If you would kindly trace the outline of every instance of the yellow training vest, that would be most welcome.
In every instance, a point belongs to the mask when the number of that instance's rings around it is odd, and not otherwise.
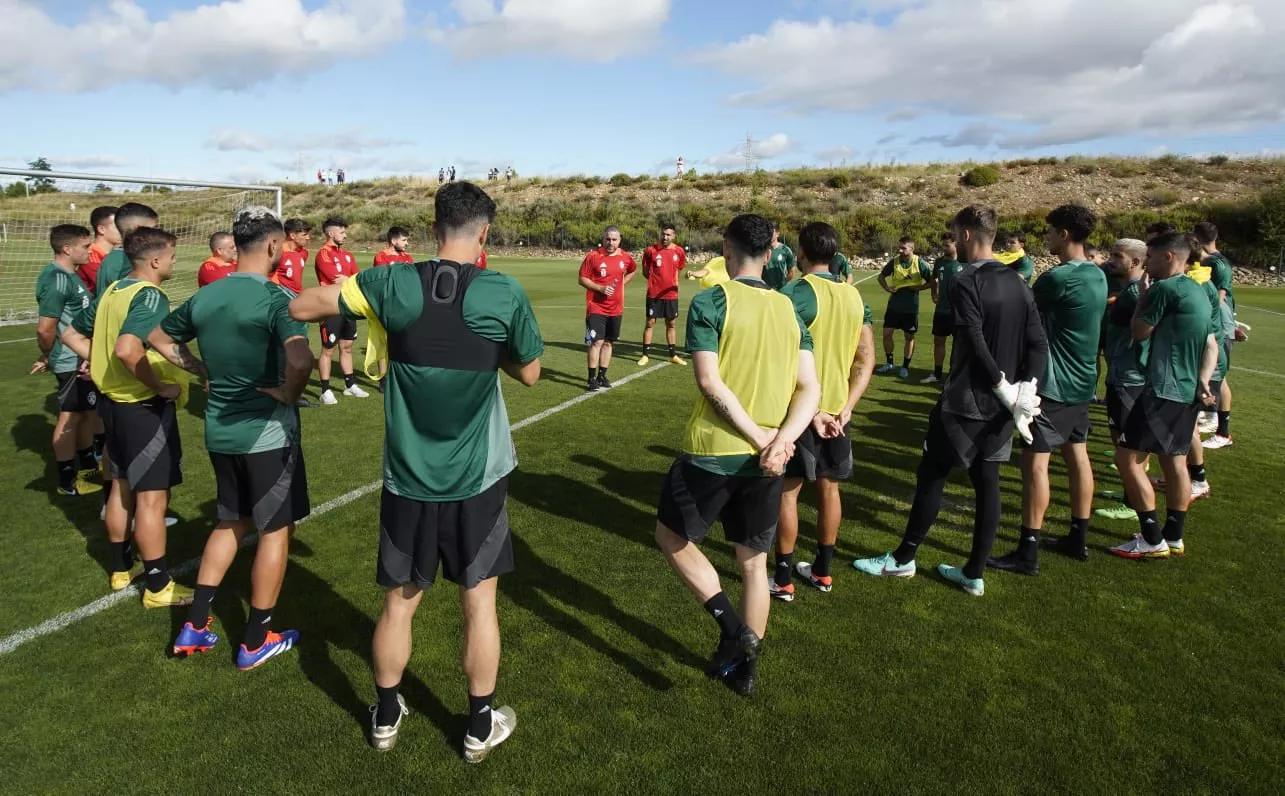
[[[377,380],[382,379],[383,375],[379,373],[378,364],[387,358],[387,332],[368,301],[355,278],[348,278],[341,287],[341,296],[351,311],[364,316],[368,321],[368,334],[364,362],[364,370],[367,376]]]
[[[131,302],[138,292],[147,287],[155,287],[150,282],[140,280],[123,287],[118,287],[122,282],[114,282],[99,301],[95,317],[93,338],[91,344],[90,372],[93,381],[100,391],[112,400],[121,403],[139,403],[156,397],[156,393],[139,381],[115,354],[115,345],[129,312]],[[155,351],[147,349],[148,360],[159,381],[180,385],[180,397],[176,402],[180,408],[187,403],[189,380],[183,372]],[[158,288],[160,300],[167,300],[165,293]]]
[[[725,292],[726,312],[719,340],[718,363],[720,376],[756,424],[765,428],[779,428],[784,421],[796,386],[801,333],[797,316],[789,298],[777,292],[731,280],[713,288]],[[686,427],[683,451],[694,455],[711,456],[754,454],[755,447],[721,416],[702,394]]]
[[[1202,284],[1211,280],[1212,274],[1212,267],[1197,263],[1190,266],[1185,274],[1198,284]]]
[[[807,274],[803,278],[814,291],[817,302],[816,317],[808,327],[813,340],[813,351],[821,387],[820,410],[833,415],[841,413],[847,402],[850,373],[862,331],[864,316],[864,303],[857,289],[845,283],[838,283],[815,274]]]
[[[710,260],[705,266],[706,275],[699,280],[700,287],[704,290],[726,282],[730,279],[726,267],[725,257],[719,256]]]
[[[899,258],[893,259],[893,267],[891,275],[885,280],[889,287],[895,292],[904,288],[917,287],[926,283],[920,270],[920,260],[918,255],[912,255],[910,263],[904,265]]]

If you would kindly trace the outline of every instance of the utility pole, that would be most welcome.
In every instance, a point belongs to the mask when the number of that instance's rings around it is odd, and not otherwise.
[[[745,161],[745,170],[747,174],[753,174],[756,170],[759,157],[754,148],[754,141],[751,133],[747,133],[742,154]]]

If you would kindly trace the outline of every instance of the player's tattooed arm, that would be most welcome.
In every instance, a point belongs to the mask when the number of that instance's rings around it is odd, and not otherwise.
[[[178,367],[197,376],[204,382],[208,382],[208,372],[203,362],[192,353],[186,343],[177,342],[158,325],[148,336],[148,342],[150,346],[167,360]]]
[[[695,351],[692,358],[698,388],[714,410],[758,450],[765,448],[776,435],[776,431],[759,427],[753,420],[735,395],[721,378],[718,369],[718,356],[716,352],[708,351]]]

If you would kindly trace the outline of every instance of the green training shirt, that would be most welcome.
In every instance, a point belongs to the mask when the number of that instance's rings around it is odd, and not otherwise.
[[[829,267],[830,274],[842,277],[842,281],[846,282],[852,273],[852,267],[850,262],[843,253],[837,252],[831,261]]]
[[[1223,304],[1220,300],[1218,288],[1215,287],[1212,281],[1206,281],[1200,285],[1210,302],[1211,306],[1211,314],[1210,319],[1211,329],[1217,337],[1217,330],[1221,329]],[[1223,381],[1226,375],[1228,364],[1226,353],[1226,348],[1222,345],[1218,345],[1218,359],[1214,374],[1210,381],[1218,382]]]
[[[1121,290],[1114,305],[1107,312],[1104,334],[1103,348],[1107,364],[1107,383],[1114,386],[1138,387],[1146,384],[1146,373],[1142,364],[1149,348],[1150,340],[1134,341],[1131,328],[1132,318],[1138,302],[1140,290],[1140,281],[1131,281]]]
[[[81,360],[73,351],[61,343],[61,334],[80,312],[91,304],[90,295],[79,276],[55,263],[50,263],[40,273],[36,282],[36,296],[39,317],[57,318],[56,336],[48,355],[48,365],[51,371],[58,374],[78,371]]]
[[[473,497],[488,489],[516,467],[516,458],[498,374],[495,370],[473,371],[404,363],[391,358],[385,391],[386,430],[385,434],[384,487],[394,495],[425,502],[451,502]],[[495,271],[478,271],[462,300],[462,318],[467,329],[484,339],[504,345],[508,360],[524,365],[542,355],[545,349],[530,301],[517,280]],[[418,321],[424,310],[424,287],[415,264],[398,263],[357,273],[357,286],[389,334],[399,333]],[[365,317],[353,312],[341,297],[342,314],[353,321]]]
[[[1207,337],[1214,331],[1210,323],[1211,315],[1207,295],[1195,281],[1183,274],[1153,283],[1142,300],[1143,304],[1139,317],[1154,329],[1147,359],[1147,383],[1158,398],[1188,404],[1195,400],[1201,362]]]
[[[920,305],[920,291],[908,288],[903,288],[891,294],[886,305],[886,312],[893,312],[903,314],[918,314]],[[919,258],[919,273],[925,284],[933,279],[933,271],[923,258]],[[886,279],[892,276],[897,257],[887,263],[880,274]]]
[[[1035,264],[1032,258],[1028,255],[1024,255],[1011,266],[1015,269],[1025,282],[1029,285],[1034,277],[1035,269]]]
[[[1206,258],[1205,262],[1211,269],[1211,280],[1216,290],[1226,292],[1226,299],[1220,307],[1220,322],[1221,338],[1235,340],[1235,300],[1233,286],[1233,275],[1232,266],[1225,256],[1219,252],[1213,254]]]
[[[107,254],[101,262],[96,277],[96,284],[95,295],[102,295],[108,286],[117,281],[128,277],[133,270],[132,264],[125,255],[123,249],[117,247]]]
[[[257,389],[281,385],[285,371],[284,342],[295,337],[308,337],[307,325],[291,319],[288,312],[291,292],[259,275],[235,272],[205,287],[161,320],[160,328],[177,342],[197,341],[209,375],[209,391],[205,415],[205,447],[210,452],[235,455],[259,453],[292,446],[301,439],[298,408],[284,405]]]
[[[1033,295],[1049,342],[1049,360],[1044,381],[1040,386],[1039,395],[1066,404],[1088,403],[1093,397],[1097,382],[1096,363],[1101,333],[1102,320],[1107,304],[1107,285],[1105,276],[1097,265],[1087,261],[1070,261],[1058,265],[1044,272],[1033,286]]]
[[[763,272],[763,281],[774,290],[781,290],[789,279],[789,274],[796,266],[796,258],[794,253],[788,245],[781,243],[778,247],[772,250],[772,254]]]
[[[938,283],[937,293],[938,297],[935,314],[948,316],[952,313],[949,296],[951,287],[956,277],[967,265],[955,259],[941,258],[934,263],[933,271],[934,277]]]
[[[727,303],[724,291],[710,288],[696,295],[690,303],[687,316],[686,339],[689,353],[700,351],[718,353],[719,341],[727,311]],[[759,457],[754,454],[720,456],[691,456],[693,463],[700,468],[717,474],[735,476],[764,476],[759,464]],[[813,351],[813,342],[806,323],[798,318],[801,333],[800,350]],[[764,281],[746,277],[736,280],[752,285],[756,284],[763,285]],[[815,317],[815,294],[813,294],[813,314]]]

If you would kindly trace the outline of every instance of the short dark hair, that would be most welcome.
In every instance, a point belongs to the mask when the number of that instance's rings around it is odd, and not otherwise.
[[[757,258],[765,255],[770,249],[774,225],[767,219],[757,214],[745,214],[734,217],[724,230],[723,239],[739,257]]]
[[[913,246],[915,242],[913,238],[906,236],[904,236],[898,240],[899,245],[906,245],[908,244]]]
[[[448,236],[452,233],[464,231],[484,223],[490,224],[494,219],[497,211],[496,204],[483,189],[468,181],[459,181],[446,185],[436,192],[434,203],[435,224],[444,236]]]
[[[1099,252],[1099,248],[1095,245],[1090,243],[1085,243],[1084,248],[1085,253],[1087,257],[1091,257]]]
[[[310,232],[313,228],[311,223],[305,220],[297,218],[286,219],[284,226],[284,232],[288,235],[303,232]]]
[[[407,228],[399,226],[393,226],[388,229],[386,236],[386,242],[391,243],[394,238],[403,237],[409,238],[410,234],[409,230]]]
[[[140,220],[158,221],[159,217],[155,210],[148,206],[140,203],[129,202],[117,208],[115,215],[115,220],[118,230],[125,226],[137,227]]]
[[[1067,232],[1074,243],[1084,243],[1096,228],[1097,219],[1095,214],[1087,208],[1079,205],[1069,204],[1057,207],[1046,216],[1046,223],[1054,229]]]
[[[284,226],[275,213],[266,207],[255,206],[245,208],[238,213],[233,224],[232,236],[239,251],[249,251],[256,248],[269,237],[275,234],[285,235]]]
[[[980,240],[986,242],[993,242],[998,229],[998,217],[996,212],[993,208],[978,204],[972,204],[957,212],[952,221],[952,227],[970,231]]]
[[[801,249],[808,262],[814,264],[828,264],[833,260],[838,251],[839,245],[839,233],[832,225],[822,222],[812,222],[805,225],[800,231],[798,237],[798,242]]]
[[[50,229],[50,246],[55,255],[61,254],[63,248],[86,238],[92,238],[93,234],[90,230],[80,225],[68,224],[59,224]]]
[[[661,223],[660,230],[662,233],[666,230],[672,230],[676,232],[676,227],[674,223],[666,221]]]
[[[215,232],[210,236],[209,243],[209,247],[212,253],[219,247],[226,238],[234,238],[233,234],[229,232],[220,230]],[[238,218],[241,216],[238,213]]]
[[[177,239],[175,235],[163,229],[143,226],[136,229],[124,238],[123,243],[125,254],[133,265],[137,266],[149,258],[158,254],[168,248],[176,245]]]
[[[1008,240],[1011,242],[1016,242],[1020,244],[1024,247],[1026,243],[1027,238],[1025,233],[1019,230],[1014,230],[1008,233]]]
[[[1175,233],[1178,231],[1176,224],[1166,221],[1160,221],[1148,225],[1145,230],[1148,241],[1155,238]]]
[[[1188,266],[1194,266],[1200,264],[1202,260],[1202,245],[1200,240],[1193,234],[1186,235],[1190,249],[1187,260]]]
[[[346,221],[339,217],[330,217],[323,222],[322,227],[323,232],[332,228],[341,228],[346,229],[348,225]]]
[[[1176,231],[1172,231],[1151,238],[1146,242],[1149,249],[1172,252],[1186,262],[1191,253],[1192,243],[1191,238],[1187,235]]]
[[[97,234],[97,230],[100,225],[105,225],[115,217],[118,211],[118,206],[101,206],[95,208],[90,215],[90,229],[92,233]]]
[[[957,242],[957,238],[954,232],[948,230],[942,234],[941,239],[942,243],[953,243]]]
[[[1207,245],[1218,241],[1219,232],[1215,224],[1211,222],[1206,221],[1197,223],[1193,228],[1193,236],[1202,244]]]

